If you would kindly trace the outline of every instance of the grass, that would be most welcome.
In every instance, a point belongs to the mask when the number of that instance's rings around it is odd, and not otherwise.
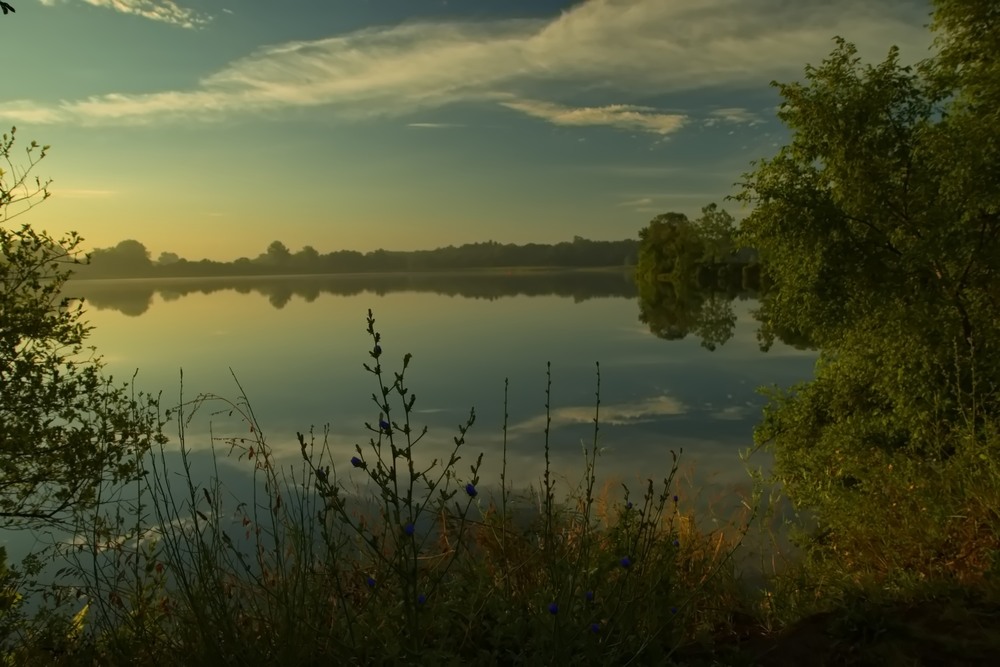
[[[428,431],[413,422],[415,396],[408,386],[409,354],[397,372],[384,369],[380,334],[369,311],[368,371],[373,378],[373,420],[365,425],[371,437],[351,454],[331,444],[326,433],[298,434],[301,459],[295,466],[279,465],[243,391],[237,401],[202,395],[166,415],[177,425],[179,448],[151,453],[141,463],[149,473],[133,487],[102,490],[103,510],[83,520],[73,544],[63,545],[63,583],[45,589],[42,610],[28,615],[19,591],[24,572],[0,570],[0,628],[5,664],[98,665],[449,664],[766,664],[981,664],[1000,651],[1000,592],[990,576],[957,583],[922,577],[863,580],[835,562],[815,560],[774,547],[775,496],[765,497],[766,481],[759,474],[741,512],[710,532],[687,506],[679,479],[679,453],[667,470],[640,489],[597,483],[600,460],[600,369],[597,365],[593,436],[584,449],[585,474],[571,493],[557,499],[549,463],[550,421],[541,436],[546,472],[538,489],[514,490],[506,466],[506,398],[501,476],[493,485],[479,478],[483,454],[468,451],[475,411],[458,427],[447,457],[428,461],[419,448]],[[204,410],[233,414],[245,424],[239,436],[212,436],[214,473],[199,483],[185,431],[193,416]],[[255,480],[249,497],[234,497],[218,462],[227,457],[250,469]],[[746,576],[748,548],[760,555],[756,578]],[[348,468],[365,480],[352,485]],[[547,372],[546,417],[552,373]]]

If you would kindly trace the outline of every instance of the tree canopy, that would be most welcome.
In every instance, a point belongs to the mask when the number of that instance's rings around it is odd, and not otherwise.
[[[732,338],[736,318],[730,304],[740,289],[759,289],[759,271],[745,272],[744,268],[756,262],[756,253],[748,248],[738,249],[735,239],[735,220],[728,212],[712,203],[702,208],[700,217],[692,221],[684,213],[670,212],[656,216],[639,233],[640,240],[635,275],[640,298],[640,321],[648,325],[656,336],[670,340],[682,339],[692,332],[701,338],[703,347],[712,351]]]
[[[753,253],[737,253],[735,220],[727,211],[712,203],[703,208],[699,217],[692,221],[684,213],[670,212],[656,216],[639,233],[640,242],[636,272],[638,281],[651,283],[666,280],[684,280],[694,275],[699,267],[715,267],[723,264],[748,263],[756,258]]]
[[[48,184],[29,177],[31,170],[49,149],[32,142],[27,149],[28,166],[21,168],[11,158],[16,135],[13,128],[0,142],[0,158],[8,169],[0,169],[0,526],[59,521],[73,511],[96,503],[102,483],[125,480],[139,473],[136,456],[161,436],[156,401],[104,376],[100,359],[86,344],[89,328],[82,319],[82,304],[64,299],[61,291],[74,266],[83,260],[78,249],[81,239],[75,233],[57,239],[28,225],[11,225],[11,221],[48,197]]]
[[[1000,129],[995,102],[1000,94],[995,57],[998,13],[993,3],[945,0],[935,3],[939,53],[914,67],[903,66],[895,46],[878,65],[863,65],[854,46],[840,37],[832,54],[817,67],[807,66],[804,81],[776,85],[783,99],[778,114],[793,136],[775,157],[754,162],[738,199],[754,207],[741,226],[740,242],[758,249],[773,286],[763,298],[760,312],[762,345],[767,348],[778,331],[791,331],[821,348],[816,380],[786,392],[775,392],[756,441],[774,447],[778,474],[794,501],[816,510],[827,544],[846,552],[865,540],[900,541],[901,525],[886,520],[886,508],[924,507],[926,554],[955,554],[959,524],[982,517],[981,499],[964,492],[948,496],[940,485],[951,474],[975,475],[997,447],[989,426],[996,423],[1000,373],[1000,288]],[[936,487],[945,495],[936,508],[913,497]]]

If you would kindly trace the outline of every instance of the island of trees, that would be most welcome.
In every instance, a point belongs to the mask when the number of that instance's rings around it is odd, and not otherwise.
[[[640,319],[656,336],[669,340],[680,340],[693,333],[700,338],[703,347],[712,351],[732,338],[736,321],[731,301],[738,298],[756,298],[767,282],[761,270],[758,251],[739,244],[734,218],[725,210],[712,203],[702,209],[700,216],[692,220],[682,213],[671,212],[656,216],[640,233],[640,249],[635,274],[639,297]]]

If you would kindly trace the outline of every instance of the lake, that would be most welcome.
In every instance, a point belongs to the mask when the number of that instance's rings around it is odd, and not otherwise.
[[[484,451],[483,484],[497,483],[501,464],[504,381],[509,380],[507,445],[509,474],[516,487],[537,484],[543,472],[546,363],[552,364],[550,456],[556,473],[574,484],[582,471],[582,443],[592,443],[597,361],[601,375],[599,471],[603,478],[661,479],[668,469],[670,450],[684,450],[683,462],[695,487],[719,489],[744,484],[748,478],[737,453],[749,447],[764,401],[756,390],[763,385],[788,385],[811,377],[816,355],[778,343],[766,354],[758,349],[752,299],[732,302],[736,322],[732,339],[714,351],[704,349],[695,335],[674,341],[655,337],[640,320],[635,285],[622,270],[599,272],[495,272],[458,275],[370,275],[152,281],[82,281],[71,283],[70,293],[87,299],[93,341],[115,375],[125,379],[138,369],[137,385],[145,389],[163,389],[165,407],[178,404],[182,369],[184,398],[207,392],[235,399],[239,393],[230,368],[247,394],[261,428],[279,461],[292,463],[300,456],[295,433],[329,426],[330,443],[345,469],[356,443],[368,442],[364,422],[376,424],[380,415],[371,398],[378,385],[363,368],[372,345],[366,331],[366,312],[372,308],[382,337],[383,363],[389,382],[406,352],[413,355],[406,385],[416,393],[416,422],[430,428],[420,453],[427,458],[442,456],[473,406],[477,419],[467,438],[466,460]],[[240,434],[247,425],[204,408],[187,427],[187,443],[194,451],[205,450],[211,436]]]

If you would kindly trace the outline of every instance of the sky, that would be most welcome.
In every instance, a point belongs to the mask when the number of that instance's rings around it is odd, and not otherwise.
[[[189,259],[255,257],[276,239],[293,249],[411,250],[491,240],[506,243],[553,243],[579,236],[607,240],[631,238],[657,214],[675,210],[693,217],[708,203],[717,202],[740,219],[747,213],[735,202],[724,202],[753,160],[771,156],[790,136],[774,115],[780,97],[769,82],[801,80],[806,63],[820,64],[838,34],[856,44],[863,58],[876,63],[896,44],[905,63],[930,55],[928,0],[13,0],[16,13],[0,17],[0,52],[5,62],[0,94],[0,127],[16,126],[20,147],[34,139],[53,148],[31,174],[52,179],[50,199],[17,220],[54,233],[77,231],[90,249],[138,239],[153,253],[174,252]]]

